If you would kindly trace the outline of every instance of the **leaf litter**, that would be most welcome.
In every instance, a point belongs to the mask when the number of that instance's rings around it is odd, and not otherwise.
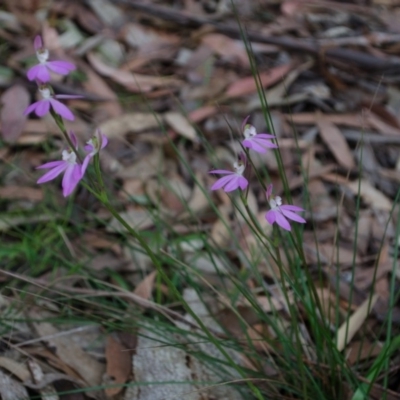
[[[45,11],[38,2],[27,0],[18,5],[5,1],[0,36],[7,44],[4,68],[0,68],[1,96],[1,202],[0,229],[4,245],[12,246],[18,232],[62,223],[63,217],[46,209],[36,212],[37,205],[49,198],[48,189],[37,188],[35,167],[57,148],[58,130],[51,120],[28,119],[17,113],[34,95],[33,88],[16,78],[30,64],[30,39],[41,29],[48,48],[79,65],[77,74],[58,84],[87,94],[87,98],[72,103],[79,117],[67,126],[86,141],[97,127],[109,137],[106,185],[118,202],[123,220],[148,235],[160,231],[160,237],[149,239],[149,245],[161,253],[172,250],[179,261],[191,267],[196,280],[220,288],[229,286],[228,276],[245,272],[250,260],[258,268],[270,295],[258,295],[258,303],[268,315],[273,309],[283,327],[289,326],[285,310],[296,305],[293,291],[286,298],[274,283],[280,280],[278,265],[257,246],[258,240],[224,194],[211,194],[209,170],[229,164],[234,157],[230,134],[237,138],[240,123],[249,111],[261,130],[266,128],[248,58],[233,11],[223,2],[165,2],[90,1],[61,7],[54,2]],[[262,22],[258,3],[248,1],[242,10],[265,94],[272,111],[292,194],[299,203],[304,192],[304,177],[297,165],[300,157],[308,174],[307,189],[310,198],[303,247],[311,273],[320,262],[326,283],[317,290],[327,320],[334,324],[331,304],[340,304],[339,315],[351,308],[351,317],[339,327],[336,345],[340,351],[348,351],[350,364],[375,358],[381,348],[373,345],[374,334],[364,339],[360,331],[387,318],[389,283],[394,268],[396,209],[387,227],[399,182],[400,149],[398,28],[392,18],[400,12],[395,2],[375,1],[368,5],[352,3],[280,1],[263,7],[273,17]],[[0,357],[0,394],[3,399],[25,398],[35,385],[40,396],[55,396],[64,381],[70,390],[103,384],[110,386],[80,396],[101,396],[145,399],[170,398],[247,398],[229,386],[204,389],[196,381],[212,381],[211,369],[192,355],[196,350],[218,358],[212,345],[182,345],[190,339],[196,341],[193,318],[181,311],[170,318],[187,333],[170,337],[177,346],[159,345],[166,339],[146,326],[140,327],[136,349],[128,349],[107,325],[107,335],[99,335],[97,353],[72,340],[68,332],[80,326],[78,321],[63,329],[46,321],[66,311],[88,316],[93,310],[91,301],[61,306],[59,294],[53,287],[50,264],[25,283],[32,293],[25,313],[35,320],[25,332],[16,331],[11,343],[34,359],[28,361],[15,355]],[[87,240],[74,240],[74,263],[86,263],[100,274],[85,281],[70,280],[74,289],[97,291],[101,286],[98,281],[124,289],[146,302],[174,298],[167,287],[160,284],[151,261],[139,251],[134,241],[118,242],[126,233],[120,222],[94,203],[89,194],[82,189],[77,195],[78,208],[71,218]],[[243,328],[233,317],[218,319],[220,302],[205,302],[184,283],[179,289],[216,335],[234,326],[243,334]],[[249,319],[245,330],[261,355],[270,352],[258,339],[271,334],[265,321]],[[261,193],[249,191],[251,207],[264,233],[270,230],[263,217],[266,203]],[[124,383],[171,380],[186,381],[187,385],[152,385],[123,389]],[[255,161],[260,174],[266,163],[273,182],[278,180],[276,162],[268,156]],[[300,329],[301,344],[309,360],[314,358],[306,323]],[[40,287],[54,303],[50,316],[40,301]],[[241,365],[254,366],[255,359],[231,353]],[[28,270],[23,261],[12,267],[20,278]],[[243,319],[251,308],[245,299],[239,299]],[[400,307],[395,303],[392,314],[398,330]],[[215,151],[211,161],[204,149],[206,140]],[[41,23],[43,11],[52,14],[52,23]],[[260,290],[255,279],[248,279],[249,290]],[[218,256],[209,254],[211,244],[222,250]],[[140,317],[149,307],[141,305],[135,303]],[[181,244],[171,246],[170,237],[179,236]],[[90,210],[90,217],[83,221],[82,209]],[[318,244],[312,234],[311,223],[318,236]],[[5,274],[3,283],[9,284],[11,277]],[[354,240],[358,217],[358,238]],[[375,294],[368,298],[373,284]],[[268,372],[277,373],[270,364]],[[194,251],[192,243],[201,243]],[[396,268],[396,286],[400,276]],[[393,382],[392,391],[400,390]]]

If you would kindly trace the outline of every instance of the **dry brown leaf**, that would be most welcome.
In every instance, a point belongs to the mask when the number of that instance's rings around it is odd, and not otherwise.
[[[400,136],[400,129],[397,128],[390,125],[383,121],[375,114],[371,112],[367,111],[364,112],[366,119],[371,127],[374,128],[382,134],[385,135],[389,135],[393,136],[398,137]]]
[[[204,106],[202,107],[197,109],[189,113],[188,117],[190,121],[194,123],[198,123],[214,115],[218,112],[218,108],[215,106]]]
[[[79,61],[79,68],[84,71],[86,75],[86,79],[83,83],[83,87],[89,92],[97,95],[101,98],[108,99],[108,101],[104,101],[100,103],[100,107],[106,110],[108,117],[117,117],[122,115],[123,111],[115,91],[111,89],[103,79],[98,75],[85,63]]]
[[[199,216],[210,207],[210,201],[204,192],[204,188],[205,186],[201,175],[196,173],[196,179],[199,185],[196,184],[192,192],[190,199],[188,203],[188,209],[191,210],[187,212],[187,216],[195,214],[193,215]],[[186,215],[182,215],[182,219],[186,217]]]
[[[337,205],[335,201],[329,196],[328,192],[323,183],[319,180],[314,179],[308,183],[308,188],[310,201],[311,205],[312,217],[314,221],[325,221],[334,217],[337,213]]]
[[[0,198],[10,200],[28,200],[34,202],[43,201],[43,192],[41,188],[35,188],[19,186],[5,186],[0,188]]]
[[[111,335],[108,335],[107,340],[105,354],[107,363],[106,372],[107,376],[107,380],[110,385],[122,385],[116,387],[105,388],[106,397],[113,397],[120,393],[123,389],[123,384],[125,384],[128,379],[131,372],[132,365],[131,362],[131,354],[120,342]]]
[[[154,147],[150,153],[142,156],[139,160],[131,165],[119,170],[116,175],[118,177],[124,179],[128,179],[134,177],[135,179],[140,180],[141,187],[147,181],[151,178],[159,174],[163,175],[167,168],[166,164],[163,160],[163,153],[160,147],[156,146],[158,147]],[[144,192],[143,187],[136,193],[139,194]],[[138,184],[134,184],[134,186]]]
[[[336,125],[341,126],[345,126],[365,129],[369,125],[365,119],[362,114],[324,114],[323,116],[324,120]],[[285,115],[286,119],[290,122],[297,124],[304,125],[315,125],[318,119],[318,113],[301,113],[297,114],[289,114]]]
[[[215,53],[231,62],[238,62],[244,67],[249,67],[249,61],[245,46],[244,47],[243,41],[235,40],[226,36],[222,34],[216,33],[210,33],[202,37],[202,43],[206,45],[212,49]]]
[[[98,127],[108,138],[120,138],[130,132],[138,133],[146,130],[153,129],[159,127],[162,119],[161,116],[155,113],[145,113],[138,112],[134,113],[129,113],[119,117],[107,120]]]
[[[177,112],[168,112],[163,115],[166,122],[171,128],[182,136],[196,143],[200,142],[199,141],[196,131],[192,124],[188,120],[188,119],[181,114]]]
[[[96,71],[104,76],[109,77],[126,88],[126,89],[136,93],[152,91],[155,88],[177,86],[179,86],[183,83],[179,79],[172,77],[151,76],[131,73],[130,72],[115,68],[104,63],[98,56],[93,53],[89,53],[87,57],[89,61]]]
[[[14,360],[7,357],[0,357],[0,367],[6,370],[19,379],[23,382],[28,380],[32,377],[26,365]]]
[[[149,300],[151,297],[154,286],[155,276],[156,278],[157,271],[153,271],[144,278],[136,287],[133,293],[147,300]]]
[[[319,129],[319,132],[323,140],[329,148],[340,165],[342,165],[344,168],[351,169],[355,167],[354,159],[351,151],[345,139],[341,133],[337,126],[325,119],[323,115],[317,113],[317,125]]]
[[[374,342],[370,342],[367,338],[363,338],[363,339],[350,344],[347,352],[346,353],[346,358],[350,365],[354,365],[354,364],[359,362],[370,358],[372,359],[379,355],[382,349],[382,345],[378,341]]]
[[[225,94],[225,96],[229,98],[233,98],[246,95],[251,94],[257,91],[257,87],[253,76],[248,77],[244,78],[238,80],[229,86]],[[261,82],[262,87],[266,88],[273,85],[285,77],[285,76],[293,67],[293,63],[282,65],[271,69],[267,72],[261,72],[259,75]]]
[[[152,218],[151,214],[147,211],[142,209],[138,209],[134,208],[125,212],[120,212],[120,217],[130,226],[135,229],[145,229],[150,228],[153,224]],[[114,217],[107,226],[106,230],[109,232],[126,232],[126,228]]]
[[[5,142],[12,143],[16,142],[24,128],[27,117],[23,112],[29,105],[30,101],[30,95],[25,87],[17,84],[9,88],[2,94],[0,102],[0,116],[2,137]]]
[[[154,204],[166,215],[177,216],[186,210],[186,205],[191,197],[192,191],[179,176],[175,176],[166,179],[161,182],[157,179],[150,179],[146,184],[146,192]]]
[[[274,295],[268,296],[258,296],[257,299],[258,304],[260,305],[264,312],[268,313],[272,311],[276,312],[279,311],[288,309],[288,304],[285,296],[281,293],[274,293]],[[289,304],[294,304],[294,294],[291,292],[288,293]]]
[[[338,351],[342,351],[350,342],[354,336],[361,327],[365,321],[371,311],[379,298],[378,294],[374,294],[371,299],[368,297],[356,311],[351,315],[349,319],[344,322],[339,329],[337,333],[336,344]]]
[[[392,209],[392,201],[381,192],[375,188],[366,180],[362,179],[360,184],[358,181],[349,182],[345,185],[357,196],[359,192],[365,202],[372,207],[378,209],[389,211]],[[359,184],[361,189],[359,191]]]
[[[220,205],[218,208],[219,214],[221,217],[216,221],[211,230],[210,239],[213,244],[217,246],[224,246],[228,243],[231,236],[231,232],[229,219],[229,215],[232,210],[232,205],[229,204],[225,205]]]
[[[103,365],[90,355],[81,349],[81,347],[76,344],[71,335],[60,335],[60,332],[52,324],[45,322],[38,323],[32,323],[41,338],[54,348],[56,353],[60,359],[72,368],[91,386],[99,386],[102,381],[102,377],[105,369]],[[44,316],[32,310],[29,314],[32,320],[42,320]]]
[[[295,81],[301,73],[309,69],[314,65],[314,61],[311,60],[290,71],[284,79],[278,84],[272,88],[267,91],[265,95],[269,106],[277,106],[282,104],[286,105],[306,100],[310,95],[306,93],[295,93],[291,95],[288,95],[288,91],[293,82]],[[261,108],[261,101],[258,95],[250,101],[246,108],[246,112],[250,112],[256,109]]]

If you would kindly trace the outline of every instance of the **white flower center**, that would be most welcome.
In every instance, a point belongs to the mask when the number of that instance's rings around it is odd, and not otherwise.
[[[46,49],[39,49],[36,53],[37,58],[38,60],[41,64],[45,64],[47,61],[49,57],[49,51]]]
[[[76,163],[76,155],[72,150],[72,152],[67,150],[63,150],[62,155],[62,159],[72,165],[75,165]]]
[[[276,196],[275,199],[271,199],[269,203],[270,203],[270,205],[271,209],[275,209],[279,208],[282,204],[282,200],[280,196]]]
[[[48,99],[52,98],[52,95],[50,89],[46,87],[42,87],[44,88],[39,88],[39,91],[43,99]]]
[[[250,138],[256,135],[257,133],[256,128],[253,126],[249,124],[246,124],[244,128],[244,132],[243,132],[246,139]]]
[[[235,170],[236,174],[241,175],[243,175],[245,169],[245,165],[244,164],[239,162],[235,162],[233,165],[233,166]]]

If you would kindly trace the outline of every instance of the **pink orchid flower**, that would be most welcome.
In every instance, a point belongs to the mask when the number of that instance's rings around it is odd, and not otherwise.
[[[92,158],[101,150],[107,146],[108,142],[108,138],[99,130],[97,130],[95,134],[87,143],[84,148],[87,153],[88,153],[85,158],[82,165],[82,174],[84,174],[91,159]]]
[[[216,190],[224,187],[224,192],[230,192],[239,188],[242,190],[246,189],[248,185],[248,180],[243,176],[246,166],[246,160],[244,155],[240,155],[238,161],[233,164],[233,166],[235,171],[223,170],[213,170],[208,173],[215,174],[219,174],[226,175],[215,182],[211,188],[211,190]]]
[[[50,106],[52,107],[55,113],[68,120],[74,120],[74,116],[72,112],[63,104],[56,99],[75,99],[80,98],[83,96],[71,95],[62,95],[64,94],[55,95],[51,92],[50,88],[46,85],[39,85],[39,91],[42,97],[42,99],[28,106],[24,112],[24,116],[34,111],[38,117],[42,117],[47,114],[50,110]]]
[[[242,131],[245,138],[242,142],[242,145],[247,148],[251,149],[259,153],[265,153],[268,148],[276,148],[279,147],[270,140],[276,137],[270,134],[262,133],[257,133],[256,129],[252,124],[247,124],[247,120],[248,120],[250,116],[247,116],[242,124]]]
[[[30,81],[38,80],[44,83],[50,81],[51,78],[49,70],[50,70],[61,75],[67,75],[71,71],[76,69],[75,65],[69,62],[63,61],[48,61],[49,55],[48,49],[44,48],[41,36],[37,35],[34,41],[34,46],[39,64],[36,65],[30,68],[27,73],[27,76]]]
[[[273,185],[271,184],[267,186],[266,196],[271,208],[265,215],[266,220],[272,225],[276,222],[279,226],[288,231],[291,231],[291,226],[288,220],[291,220],[300,223],[306,223],[306,220],[295,213],[296,212],[306,211],[298,206],[290,205],[282,205],[282,200],[280,196],[276,196],[275,199],[270,198],[272,193]]]
[[[51,181],[64,172],[64,175],[62,180],[63,196],[66,197],[70,195],[83,177],[84,173],[82,166],[78,163],[76,153],[70,149],[62,151],[62,160],[49,162],[37,167],[37,169],[51,169],[41,177],[36,183],[40,184]],[[71,140],[76,150],[78,150],[78,143],[75,134],[71,131],[70,136]]]

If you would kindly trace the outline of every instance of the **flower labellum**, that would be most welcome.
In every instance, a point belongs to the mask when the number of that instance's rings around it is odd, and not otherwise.
[[[78,163],[76,153],[72,149],[62,151],[62,160],[49,162],[37,167],[37,169],[51,169],[41,177],[36,183],[40,184],[51,181],[64,172],[64,175],[62,180],[63,196],[66,197],[70,195],[83,177],[84,173],[82,170],[82,166]],[[76,150],[78,149],[77,139],[72,131],[70,135],[71,140],[74,145]]]
[[[223,188],[225,192],[230,192],[239,188],[242,190],[246,189],[248,185],[248,180],[243,176],[246,166],[246,161],[244,156],[242,155],[237,162],[233,163],[234,171],[224,170],[213,170],[208,173],[215,174],[219,174],[226,175],[215,182],[211,188],[211,190],[215,190]]]
[[[266,196],[271,208],[265,215],[266,220],[271,224],[277,223],[279,226],[288,231],[291,231],[291,226],[288,220],[291,220],[300,223],[306,223],[305,219],[296,214],[296,212],[301,212],[305,210],[297,206],[291,205],[283,205],[282,200],[280,196],[276,196],[273,200],[271,197],[273,185],[271,184],[267,187]]]
[[[242,124],[242,131],[245,138],[242,142],[242,145],[247,148],[251,149],[259,153],[264,153],[270,148],[277,148],[277,145],[270,140],[276,137],[270,134],[264,133],[257,133],[256,128],[252,125],[247,123],[249,116],[245,118]]]
[[[47,114],[50,110],[50,106],[52,107],[55,113],[68,120],[74,120],[74,116],[70,109],[56,99],[73,99],[80,98],[83,96],[71,95],[54,95],[50,89],[50,87],[46,85],[39,85],[39,91],[42,97],[42,99],[28,106],[24,112],[24,115],[28,115],[30,113],[34,111],[38,117],[42,117]]]
[[[61,75],[66,75],[71,71],[76,69],[75,65],[69,62],[63,61],[48,61],[49,55],[48,49],[44,48],[41,36],[37,35],[34,41],[34,46],[39,64],[36,65],[30,68],[27,73],[27,76],[30,81],[37,80],[44,83],[49,82],[51,77],[49,70]]]
[[[83,162],[82,169],[83,173],[85,172],[90,161],[99,151],[106,147],[108,143],[108,138],[99,130],[97,130],[95,134],[87,143],[84,148],[84,149],[87,154]]]

